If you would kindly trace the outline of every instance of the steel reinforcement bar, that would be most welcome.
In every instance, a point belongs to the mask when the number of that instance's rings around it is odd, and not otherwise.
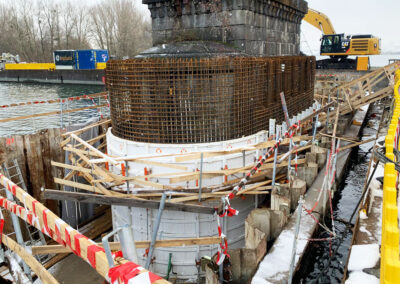
[[[315,58],[303,56],[290,56],[288,57],[233,57],[190,59],[185,58],[151,59],[133,59],[121,61],[108,61],[106,71],[106,84],[109,91],[113,134],[121,138],[140,142],[155,143],[177,143],[175,144],[213,142],[230,140],[253,134],[268,129],[269,118],[276,118],[278,122],[283,121],[284,116],[280,103],[279,92],[285,92],[289,113],[298,113],[312,105],[314,92]]]

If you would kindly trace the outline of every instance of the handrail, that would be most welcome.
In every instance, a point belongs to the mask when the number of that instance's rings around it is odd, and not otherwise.
[[[400,276],[400,261],[399,238],[398,208],[397,199],[397,188],[399,181],[399,174],[395,169],[395,163],[386,163],[384,173],[383,193],[382,222],[381,260],[381,264],[380,283],[398,283]],[[399,149],[400,117],[400,96],[399,92],[400,84],[400,70],[397,70],[395,74],[395,85],[394,89],[395,105],[391,121],[385,141],[386,151],[386,157],[396,162],[399,162],[394,154],[394,149]]]

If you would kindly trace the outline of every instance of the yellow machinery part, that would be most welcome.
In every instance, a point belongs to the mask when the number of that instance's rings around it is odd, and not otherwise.
[[[336,34],[335,30],[329,18],[324,14],[318,11],[309,8],[307,14],[305,15],[304,20],[318,29],[322,31],[323,34]]]
[[[8,70],[54,70],[55,68],[55,64],[53,63],[6,63],[5,65],[5,69]]]
[[[106,67],[106,63],[104,62],[99,62],[97,63],[96,64],[96,69],[105,69]]]
[[[369,70],[369,57],[357,57],[357,71],[365,71]]]

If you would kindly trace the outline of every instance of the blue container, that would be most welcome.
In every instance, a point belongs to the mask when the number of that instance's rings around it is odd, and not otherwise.
[[[75,65],[76,69],[81,69],[79,70],[86,69],[90,69],[88,70],[96,69],[96,60],[95,51],[93,50],[76,50],[75,53]]]
[[[94,50],[95,52],[96,59],[96,63],[104,63],[108,61],[109,59],[109,57],[108,50]]]

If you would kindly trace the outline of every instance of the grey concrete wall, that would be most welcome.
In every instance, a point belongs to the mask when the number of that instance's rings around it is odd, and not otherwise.
[[[207,40],[223,42],[242,50],[251,55],[264,56],[298,55],[300,51],[300,24],[309,7],[304,0],[143,0],[143,3],[148,5],[152,17],[153,45],[157,45],[176,41],[199,40]]]

